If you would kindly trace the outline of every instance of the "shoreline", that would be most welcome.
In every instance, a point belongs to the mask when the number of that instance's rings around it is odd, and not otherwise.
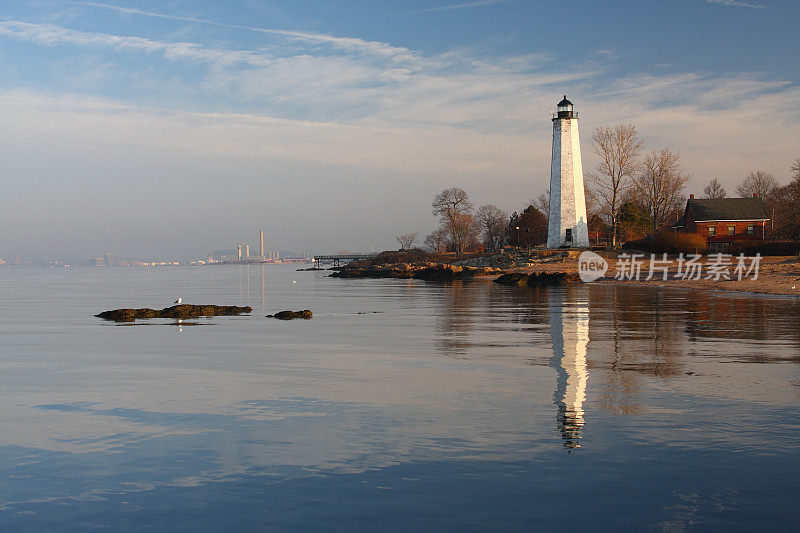
[[[617,280],[613,278],[606,277],[590,282],[580,282],[581,284],[592,285],[618,285],[622,286],[627,285],[631,286],[683,290],[691,291],[696,290],[700,291],[757,296],[770,296],[788,299],[800,297],[800,294],[769,292],[741,289],[734,289],[714,287],[701,287],[680,285],[660,280],[660,283],[653,283],[642,281],[631,281]],[[501,276],[499,275],[493,275],[491,276],[479,276],[468,278],[469,280],[493,282]]]
[[[733,292],[794,297],[800,296],[800,258],[793,256],[762,257],[759,268],[758,279],[746,276],[741,279],[680,279],[673,278],[677,270],[677,263],[673,260],[668,270],[668,277],[666,281],[660,275],[651,280],[639,279],[623,280],[607,275],[616,269],[616,256],[604,256],[609,266],[606,276],[590,283],[675,288],[721,292]],[[556,261],[513,269],[508,272],[520,272],[529,274],[543,272],[555,272],[578,273],[577,260]],[[648,275],[644,264],[641,277]],[[705,268],[709,263],[707,256],[702,263]]]
[[[655,259],[653,263],[643,257],[634,262],[636,268],[632,268],[630,254],[602,253],[595,259],[605,261],[605,265],[595,262],[597,274],[604,267],[603,276],[590,282],[581,281],[579,277],[579,252],[575,251],[541,258],[529,254],[523,257],[500,254],[476,257],[454,263],[425,255],[421,252],[387,251],[368,261],[356,261],[343,267],[330,275],[337,278],[418,279],[429,281],[445,281],[463,279],[482,279],[494,282],[503,275],[518,274],[500,281],[501,284],[515,286],[578,283],[587,283],[644,286],[796,297],[800,296],[800,256],[788,256],[750,257],[741,260],[727,256],[726,261],[714,256],[705,256],[690,262],[676,256]]]
[[[660,283],[654,283],[617,280],[611,278],[588,282],[589,285],[595,284],[600,285],[626,285],[638,287],[661,288],[675,290],[714,292],[716,293],[733,294],[763,297],[764,296],[775,297],[785,299],[799,298],[800,294],[783,293],[740,289],[734,289],[714,287],[705,287],[689,286],[665,283],[662,279]]]

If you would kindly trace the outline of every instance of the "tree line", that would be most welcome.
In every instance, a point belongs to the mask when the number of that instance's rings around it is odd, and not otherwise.
[[[602,126],[595,129],[590,141],[592,149],[599,159],[595,168],[587,173],[588,181],[587,203],[593,204],[593,212],[608,224],[608,235],[611,245],[615,246],[621,241],[635,240],[669,229],[682,216],[686,204],[685,187],[691,176],[681,168],[679,155],[669,147],[658,148],[642,156],[643,146],[635,124],[620,124],[612,127]],[[736,188],[738,197],[759,197],[773,220],[771,238],[797,240],[800,236],[800,212],[797,208],[800,197],[800,157],[790,166],[790,183],[782,186],[774,175],[764,171],[751,171]],[[704,189],[704,197],[712,199],[728,197],[718,178],[711,178]]]
[[[679,154],[668,147],[656,148],[646,153],[635,124],[618,124],[613,126],[601,126],[595,129],[590,139],[590,147],[599,160],[594,168],[586,172],[586,204],[590,239],[606,241],[615,248],[620,242],[640,239],[670,228],[683,214],[686,203],[685,186],[692,176],[682,168]],[[432,213],[439,218],[439,226],[424,238],[424,244],[435,252],[453,252],[459,256],[464,252],[496,250],[507,244],[519,246],[535,246],[546,242],[549,210],[549,190],[529,202],[528,206],[510,215],[495,205],[482,205],[476,210],[464,189],[453,187],[436,195],[432,203]],[[736,194],[741,197],[760,197],[772,219],[771,238],[777,239],[799,240],[800,234],[800,157],[791,164],[789,184],[782,185],[774,175],[764,171],[753,171],[737,186]],[[718,178],[712,178],[704,189],[704,198],[726,198],[727,193]],[[398,237],[402,248],[409,248],[416,238],[416,233]]]
[[[466,252],[495,250],[507,245],[531,246],[545,242],[547,234],[547,217],[543,211],[531,204],[520,213],[515,212],[510,215],[505,211],[492,204],[483,205],[476,209],[463,189],[456,187],[445,190],[435,196],[432,205],[432,213],[439,218],[439,226],[424,238],[424,244],[433,251],[439,253],[453,252],[458,256]]]

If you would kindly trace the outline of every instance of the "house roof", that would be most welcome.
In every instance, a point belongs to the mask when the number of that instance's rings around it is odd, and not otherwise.
[[[760,198],[751,198],[694,199],[688,199],[683,221],[689,218],[695,221],[735,221],[768,220],[769,216]]]

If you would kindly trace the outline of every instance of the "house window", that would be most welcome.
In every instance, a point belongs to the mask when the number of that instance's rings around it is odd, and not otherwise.
[[[716,227],[714,226],[709,226],[708,228],[708,232],[709,236],[713,236],[716,235]]]
[[[753,225],[749,225],[747,228],[747,235],[755,235],[755,226]]]
[[[728,226],[728,234],[730,235],[734,235],[735,233],[735,226]]]
[[[566,236],[565,240],[571,242],[572,240],[572,229],[566,229]]]

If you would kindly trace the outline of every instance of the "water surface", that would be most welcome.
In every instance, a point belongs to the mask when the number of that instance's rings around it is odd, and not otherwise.
[[[530,289],[504,288],[485,281],[432,284],[415,280],[346,280],[326,278],[326,272],[296,272],[289,266],[262,267],[7,269],[0,271],[0,428],[0,530],[40,531],[101,529],[123,530],[318,529],[342,530],[717,529],[792,528],[800,515],[794,504],[800,494],[800,305],[797,299],[636,287],[587,285]],[[179,324],[170,319],[118,324],[94,318],[96,312],[119,307],[166,307],[180,295],[185,302],[253,306],[252,316],[205,318]],[[313,320],[283,322],[263,317],[281,309],[313,310]]]

